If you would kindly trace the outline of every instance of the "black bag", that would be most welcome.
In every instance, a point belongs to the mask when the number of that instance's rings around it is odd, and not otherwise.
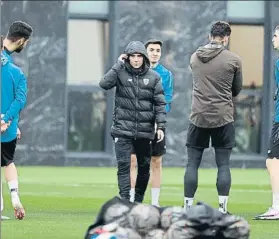
[[[88,227],[85,238],[86,239],[88,238],[89,233],[91,230],[100,226],[108,224],[117,220],[118,219],[122,218],[128,213],[129,213],[132,208],[137,203],[131,203],[129,200],[123,199],[117,196],[115,196],[104,204],[103,205],[100,210],[96,218],[94,223]]]
[[[181,235],[185,235],[185,239],[208,239],[212,238],[219,239],[248,239],[250,234],[250,228],[248,222],[244,219],[240,217],[233,215],[228,214],[224,214],[204,203],[199,202],[189,210],[187,214],[183,215],[180,221],[175,223],[170,229],[173,236],[177,233],[181,233]]]

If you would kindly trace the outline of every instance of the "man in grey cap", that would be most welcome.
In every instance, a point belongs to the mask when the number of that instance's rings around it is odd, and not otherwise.
[[[163,42],[159,40],[155,39],[149,39],[145,44],[148,56],[151,66],[151,68],[159,74],[161,78],[165,97],[166,103],[166,113],[170,112],[172,99],[173,95],[173,75],[166,67],[159,63],[161,56]],[[166,143],[165,138],[160,142],[157,141],[155,136],[155,140],[153,140],[152,144],[151,175],[151,204],[158,207],[160,206],[159,204],[160,190],[162,174],[162,158],[166,151]],[[136,176],[136,165],[137,159],[134,151],[131,156],[131,184],[130,201],[134,201],[135,188]]]

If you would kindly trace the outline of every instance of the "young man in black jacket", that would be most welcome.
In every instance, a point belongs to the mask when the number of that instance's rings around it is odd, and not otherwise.
[[[160,77],[156,72],[149,68],[150,64],[144,44],[138,41],[133,41],[128,44],[124,53],[119,58],[116,64],[104,76],[100,82],[100,86],[106,90],[116,87],[115,100],[115,105],[113,117],[113,124],[111,130],[111,134],[114,139],[115,145],[115,149],[118,167],[118,184],[121,197],[130,200],[130,171],[131,155],[133,148],[135,149],[138,163],[138,173],[135,190],[135,202],[143,202],[145,192],[148,184],[150,173],[151,147],[151,143],[155,136],[155,122],[157,125],[158,142],[164,139],[164,135],[163,131],[166,123],[166,112],[165,108],[166,104]]]

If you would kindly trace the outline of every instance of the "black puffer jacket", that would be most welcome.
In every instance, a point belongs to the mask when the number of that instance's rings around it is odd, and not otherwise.
[[[131,67],[128,60],[124,63],[118,61],[104,76],[99,83],[102,88],[106,90],[116,87],[115,100],[115,105],[113,117],[113,124],[111,130],[112,137],[146,138],[154,140],[155,133],[154,124],[157,123],[158,128],[165,128],[166,118],[166,113],[165,106],[166,104],[160,77],[156,72],[149,68],[150,63],[148,59],[146,50],[143,44],[137,40],[129,43],[124,52],[129,55],[132,54],[139,53],[144,56],[144,62],[141,69],[135,69]]]

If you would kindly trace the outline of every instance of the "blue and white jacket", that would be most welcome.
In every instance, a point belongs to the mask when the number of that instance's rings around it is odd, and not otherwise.
[[[20,68],[13,63],[12,59],[8,53],[4,49],[1,53],[1,115],[5,116],[1,119],[7,122],[11,121],[9,128],[3,133],[1,133],[1,142],[9,142],[15,139],[17,135],[17,129],[19,118],[20,111],[25,107],[27,100],[27,93],[28,89],[27,84],[27,80],[24,74]]]
[[[156,64],[158,65],[153,68],[151,68],[155,71],[161,76],[163,89],[164,91],[166,103],[166,111],[167,113],[170,112],[172,100],[173,98],[173,76],[171,72],[161,64]]]

